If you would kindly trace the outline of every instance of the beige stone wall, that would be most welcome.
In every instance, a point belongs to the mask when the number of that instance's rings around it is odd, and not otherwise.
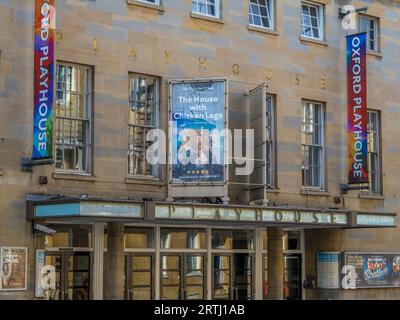
[[[300,1],[277,0],[277,35],[248,30],[248,1],[223,1],[222,10],[223,23],[191,18],[191,0],[163,0],[165,12],[127,4],[125,0],[57,0],[57,60],[92,65],[95,71],[94,136],[94,157],[93,178],[54,176],[54,166],[36,167],[33,173],[25,173],[20,171],[20,158],[30,154],[32,141],[33,79],[33,0],[2,0],[0,5],[0,245],[29,246],[29,289],[33,289],[33,239],[30,226],[25,220],[25,193],[78,195],[83,192],[92,195],[117,198],[132,196],[166,199],[165,170],[159,183],[140,181],[126,182],[128,72],[144,73],[162,77],[160,121],[162,129],[167,127],[167,80],[173,78],[224,76],[234,80],[256,83],[267,82],[271,93],[277,96],[278,170],[278,192],[269,194],[270,200],[276,203],[314,207],[334,207],[333,198],[340,195],[339,184],[346,182],[347,158],[345,68],[345,34],[337,17],[338,7],[349,2],[328,0],[317,2],[326,3],[326,42],[321,44],[300,41]],[[400,134],[398,128],[400,116],[399,74],[400,54],[400,4],[396,1],[354,1],[355,6],[369,6],[368,14],[380,17],[382,56],[368,55],[368,107],[382,111],[382,141],[383,199],[360,199],[356,191],[342,197],[340,207],[359,210],[400,212],[399,188],[400,170]],[[327,194],[314,196],[301,195],[301,168],[302,156],[300,145],[301,99],[322,100],[326,105],[326,150]],[[400,251],[400,234],[398,229],[343,231],[340,244],[321,231],[309,233],[310,255],[306,258],[311,269],[314,250],[327,250],[333,241],[332,249],[363,251]],[[372,290],[365,294],[388,298],[400,297],[400,290]],[[0,293],[0,297],[30,297],[28,293]],[[50,177],[47,185],[39,185],[38,180],[42,174]]]

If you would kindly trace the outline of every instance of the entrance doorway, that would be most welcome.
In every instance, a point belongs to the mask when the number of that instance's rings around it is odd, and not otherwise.
[[[254,255],[247,253],[241,253],[219,254],[213,254],[213,291],[212,295],[213,299],[226,300],[249,300],[253,299],[253,275]]]
[[[206,278],[205,275],[205,254],[187,253],[166,253],[161,254],[160,283],[160,298],[163,300],[190,300],[205,299]]]
[[[285,296],[287,300],[302,300],[302,283],[301,278],[302,280],[301,258],[301,254],[286,254],[285,257]]]
[[[154,286],[153,282],[154,276],[154,255],[152,254],[128,253],[130,254],[125,255],[125,300],[149,300],[154,299]]]
[[[87,252],[59,251],[61,252],[46,252],[45,265],[54,267],[55,273],[55,289],[49,289],[45,296],[50,300],[90,300],[91,254]]]

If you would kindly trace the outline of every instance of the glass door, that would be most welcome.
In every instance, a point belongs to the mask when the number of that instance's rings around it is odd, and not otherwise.
[[[231,262],[232,256],[228,254],[215,254],[213,257],[213,269],[214,267],[213,276],[213,299],[224,300],[229,300],[233,299],[232,282],[232,264]]]
[[[234,277],[233,281],[234,289],[234,300],[251,300],[253,297],[253,282],[252,278],[253,272],[253,255],[245,253],[234,253],[233,256],[233,261]]]
[[[45,291],[45,297],[49,300],[90,300],[90,283],[91,255],[87,252],[77,252],[67,251],[65,252],[46,252],[46,266],[54,267],[55,277],[55,284]],[[48,268],[48,272],[45,276],[50,282],[52,278],[51,272]]]
[[[189,300],[205,299],[205,257],[203,254],[181,253],[176,254],[163,254],[161,255],[160,296],[162,300]]]
[[[47,268],[47,272],[41,276],[47,284],[48,289],[44,290],[45,295],[45,299],[50,300],[64,300],[66,293],[63,285],[61,280],[62,278],[63,269],[62,258],[62,254],[54,253],[46,253],[45,261],[45,265],[53,268],[53,270]],[[55,275],[50,273],[54,271]],[[54,280],[54,284],[50,283]]]
[[[253,281],[252,277],[253,271],[253,255],[248,253],[233,253],[229,254],[213,254],[213,299],[224,300],[251,300],[253,297]]]
[[[150,300],[154,298],[153,288],[153,284],[154,256],[151,254],[136,254],[132,253],[125,256],[125,300]]]
[[[301,269],[301,254],[294,254],[292,255],[285,255],[285,289],[286,300],[302,300],[302,292]]]
[[[66,285],[67,287],[67,295],[65,299],[72,300],[90,300],[90,253],[76,252],[71,254],[66,255],[65,258],[67,261],[67,270],[68,280]]]

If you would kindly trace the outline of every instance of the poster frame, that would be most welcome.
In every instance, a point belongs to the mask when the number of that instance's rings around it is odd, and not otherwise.
[[[359,255],[399,255],[400,257],[400,252],[368,252],[346,251],[347,252],[343,252],[343,265],[346,265],[347,261],[347,256],[348,254]],[[373,289],[392,288],[400,288],[399,286],[393,286],[388,285],[384,286],[356,286],[355,289]]]
[[[168,171],[167,175],[168,179],[168,199],[171,200],[175,197],[222,197],[224,202],[228,202],[228,192],[229,170],[227,161],[225,161],[223,169],[223,181],[179,182],[173,181],[172,172],[172,149],[173,145],[172,136],[172,90],[173,84],[186,83],[191,83],[195,82],[199,83],[206,82],[224,82],[224,128],[225,130],[229,128],[229,104],[228,99],[229,85],[229,81],[227,77],[219,77],[197,78],[192,78],[172,79],[168,80],[168,141],[168,167]],[[224,139],[224,159],[228,159],[229,156],[228,143],[227,139]]]
[[[330,290],[336,290],[341,289],[341,279],[342,259],[342,252],[336,251],[317,251],[316,253],[315,251],[316,271],[316,281],[315,286],[317,289]],[[338,259],[338,273],[339,277],[337,286],[333,287],[321,287],[318,285],[319,281],[319,269],[318,254],[320,253],[324,253],[333,254],[337,255]]]
[[[25,258],[24,271],[25,275],[24,276],[24,288],[15,288],[7,289],[3,288],[2,283],[2,277],[0,277],[0,291],[26,291],[27,289],[28,266],[28,247],[7,246],[1,246],[0,249],[0,271],[2,270],[3,266],[3,258],[2,253],[4,248],[9,249],[25,250],[24,251]]]

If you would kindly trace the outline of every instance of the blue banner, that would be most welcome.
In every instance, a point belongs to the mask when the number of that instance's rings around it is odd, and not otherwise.
[[[172,84],[171,112],[172,118],[172,182],[224,182],[224,142],[223,131],[225,127],[225,81],[221,80],[202,82],[197,81],[189,82],[178,82]]]
[[[53,101],[54,79],[54,66],[55,62],[54,47],[54,21],[55,17],[54,8],[54,0],[35,0],[35,21],[34,44],[34,104],[33,127],[33,141],[32,160],[52,158],[53,130]]]

